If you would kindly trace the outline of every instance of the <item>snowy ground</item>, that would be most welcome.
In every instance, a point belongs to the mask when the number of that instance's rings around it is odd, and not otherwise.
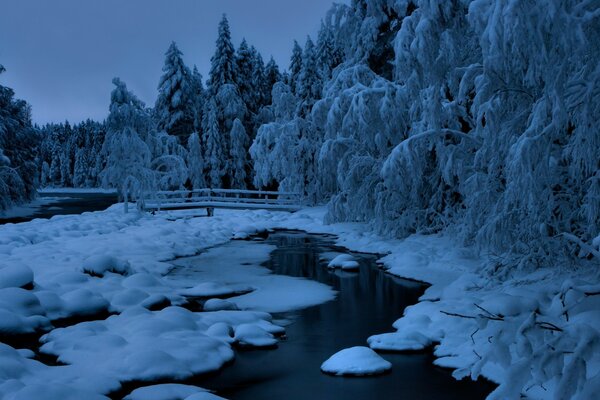
[[[122,204],[103,211],[0,226],[0,336],[12,344],[21,335],[43,331],[41,353],[56,356],[60,365],[43,365],[31,351],[0,344],[0,399],[58,398],[63,399],[96,398],[120,388],[121,382],[129,380],[180,379],[219,368],[234,357],[232,346],[273,346],[284,329],[272,323],[270,312],[295,309],[329,300],[335,295],[327,286],[301,279],[274,276],[259,265],[273,249],[267,245],[247,246],[244,241],[218,246],[264,229],[285,228],[337,234],[339,244],[352,250],[389,254],[380,261],[391,274],[432,283],[419,303],[406,309],[405,316],[395,323],[396,332],[374,336],[367,341],[372,349],[418,350],[433,346],[438,365],[455,368],[457,377],[484,375],[502,384],[496,398],[511,398],[523,391],[531,398],[569,398],[578,387],[582,398],[589,398],[598,389],[600,308],[600,288],[589,285],[598,277],[582,272],[542,269],[530,274],[516,274],[501,284],[478,272],[481,262],[470,250],[455,246],[449,238],[415,236],[403,241],[381,239],[361,224],[322,225],[324,208],[307,209],[293,214],[262,211],[217,211],[213,218],[194,218],[190,212],[161,213],[157,215],[122,214]],[[179,306],[190,298],[207,298],[216,296],[233,298],[209,301],[211,312],[193,312]],[[186,282],[184,270],[200,264],[203,282]],[[53,324],[68,317],[91,321],[53,330]],[[226,255],[238,260],[226,266],[219,262]],[[159,398],[163,391],[174,387],[147,389]],[[209,398],[199,387],[188,395]],[[176,261],[174,274],[162,276],[173,268],[172,259],[194,256]],[[129,398],[139,398],[139,391]]]

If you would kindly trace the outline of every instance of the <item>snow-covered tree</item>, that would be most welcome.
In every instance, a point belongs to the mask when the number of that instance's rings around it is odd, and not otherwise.
[[[306,115],[310,110],[315,101],[321,97],[322,85],[317,62],[317,56],[314,43],[310,37],[307,37],[307,39],[302,56],[302,67],[298,75],[297,82],[297,94],[301,101],[300,107],[299,111],[301,115]]]
[[[107,121],[107,135],[102,151],[106,156],[106,165],[101,174],[103,186],[108,187],[116,187],[119,191],[124,202],[124,211],[128,213],[128,203],[131,198],[137,198],[146,191],[152,191],[156,186],[156,178],[152,166],[152,154],[147,144],[140,136],[149,134],[138,130],[150,128],[150,116],[147,112],[145,106],[134,94],[127,90],[126,84],[116,77],[113,81],[115,87],[111,94],[110,112]]]
[[[207,171],[209,185],[214,188],[218,188],[222,186],[222,178],[226,173],[227,163],[226,157],[227,153],[223,143],[223,138],[219,129],[219,124],[217,114],[217,106],[213,98],[207,102],[207,109],[205,110],[203,122],[203,142],[205,146],[204,153],[204,160]]]
[[[193,76],[189,69],[184,63],[182,57],[182,53],[178,48],[175,42],[172,42],[169,48],[165,54],[165,63],[158,87],[159,92],[154,111],[156,115],[158,130],[164,130],[171,135],[182,136],[186,136],[192,133],[193,129],[196,106],[196,102],[198,87],[197,76]]]
[[[282,80],[282,76],[279,70],[279,68],[273,57],[271,57],[265,68],[264,77],[264,101],[265,105],[271,104],[272,100],[271,93],[275,84]]]
[[[35,195],[38,182],[38,175],[35,161],[37,154],[39,138],[36,130],[32,127],[29,107],[25,101],[15,99],[13,90],[0,84],[0,210],[31,200]],[[0,75],[4,71],[4,67],[0,64]]]
[[[229,153],[229,157],[231,164],[231,188],[245,189],[248,163],[248,154],[249,138],[241,121],[237,117],[234,121],[230,136],[231,143]]]
[[[202,147],[199,134],[195,132],[188,138],[187,149],[188,151],[187,164],[189,172],[189,176],[191,184],[194,189],[206,188],[205,165]]]
[[[297,92],[297,83],[300,72],[302,68],[303,52],[301,47],[296,40],[294,42],[291,59],[289,69],[289,81],[288,83],[294,94],[298,93]]]
[[[215,52],[211,59],[211,64],[209,80],[209,92],[213,95],[217,93],[223,85],[235,83],[236,67],[235,62],[235,52],[234,47],[231,41],[231,34],[227,18],[224,14],[218,28],[218,35]]]
[[[237,86],[241,96],[247,107],[254,112],[258,101],[256,88],[253,81],[254,75],[254,64],[253,55],[245,39],[243,39],[236,53],[236,66],[235,83]]]
[[[201,132],[202,126],[201,128],[202,115],[206,98],[206,93],[203,82],[203,78],[195,65],[192,72],[192,79],[191,81],[193,97],[194,122],[193,126],[196,132]]]

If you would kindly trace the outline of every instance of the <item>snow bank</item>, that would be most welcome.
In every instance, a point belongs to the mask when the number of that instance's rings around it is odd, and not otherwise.
[[[321,365],[321,371],[329,374],[349,376],[363,376],[380,374],[390,370],[392,368],[392,364],[384,359],[368,347],[358,346],[342,350],[332,356]]]
[[[160,384],[139,388],[133,391],[122,400],[218,400],[223,398],[215,395],[202,388],[195,386],[179,384]]]

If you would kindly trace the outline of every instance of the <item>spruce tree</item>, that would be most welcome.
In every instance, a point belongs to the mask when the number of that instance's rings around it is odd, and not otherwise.
[[[181,136],[186,136],[192,133],[194,125],[195,103],[194,80],[189,68],[184,63],[182,57],[182,53],[178,48],[175,42],[172,42],[169,48],[165,54],[165,63],[163,69],[163,73],[158,86],[159,93],[155,107],[155,112],[157,121],[158,129],[163,130],[172,135]]]
[[[289,73],[289,82],[288,84],[292,90],[293,94],[297,94],[297,83],[302,67],[303,53],[302,49],[295,39],[290,62]]]
[[[299,111],[300,115],[304,115],[308,113],[314,104],[316,100],[320,98],[321,94],[321,82],[318,69],[317,60],[317,56],[314,44],[310,36],[307,39],[302,57],[302,67],[298,76],[297,83],[297,94],[301,102]]]
[[[189,137],[187,144],[188,155],[187,156],[187,163],[189,171],[189,178],[193,189],[200,189],[206,187],[205,172],[204,174],[205,165],[199,133],[195,132]]]
[[[229,25],[226,15],[224,15],[219,25],[215,52],[211,59],[211,65],[209,81],[209,92],[213,95],[217,93],[222,85],[234,83],[236,74],[235,69],[235,54],[234,47],[231,41],[231,37]]]
[[[272,100],[271,94],[273,87],[277,82],[281,81],[282,77],[278,66],[275,61],[273,57],[271,57],[265,68],[264,81],[264,103],[267,105],[271,104]]]
[[[248,163],[248,154],[249,138],[243,125],[239,119],[234,119],[233,126],[230,135],[231,144],[229,153],[231,165],[231,188],[244,189],[246,188],[246,171]]]
[[[256,112],[256,89],[253,83],[254,69],[254,62],[253,55],[245,39],[243,39],[236,53],[236,70],[235,81],[241,96],[245,103],[247,108],[252,112]]]
[[[194,104],[194,130],[201,135],[202,123],[202,117],[204,106],[206,99],[206,93],[203,82],[203,77],[198,71],[197,67],[194,65],[192,76],[192,89]]]
[[[220,188],[222,185],[222,178],[225,174],[226,162],[226,153],[224,152],[221,134],[219,128],[217,113],[217,106],[214,99],[210,99],[204,112],[203,127],[203,141],[205,145],[204,159],[208,173],[208,182],[211,188]]]

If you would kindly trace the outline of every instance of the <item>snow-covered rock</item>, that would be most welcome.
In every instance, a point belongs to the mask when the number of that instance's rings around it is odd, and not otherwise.
[[[235,334],[234,338],[241,346],[256,347],[271,347],[276,345],[278,341],[273,335],[257,324],[241,324],[235,330]]]
[[[223,399],[223,398],[215,395],[200,387],[190,385],[178,384],[159,384],[138,388],[133,391],[122,400],[214,400]]]
[[[106,255],[93,255],[84,260],[82,267],[82,271],[90,275],[102,277],[108,272],[124,275],[128,275],[133,272],[128,262],[112,256]]]
[[[328,268],[333,269],[340,268],[343,270],[351,271],[359,269],[359,264],[357,260],[353,256],[349,254],[340,254],[328,263]]]
[[[322,371],[329,374],[349,376],[359,376],[374,375],[384,373],[392,368],[392,364],[384,359],[371,349],[367,347],[359,346],[342,350],[332,356],[324,362],[321,366]]]
[[[0,289],[12,287],[17,288],[25,288],[33,286],[34,279],[34,275],[32,270],[27,266],[19,263],[15,263],[0,269]]]
[[[203,306],[203,311],[210,311],[231,310],[236,310],[239,308],[235,304],[226,300],[214,298],[206,301]]]

